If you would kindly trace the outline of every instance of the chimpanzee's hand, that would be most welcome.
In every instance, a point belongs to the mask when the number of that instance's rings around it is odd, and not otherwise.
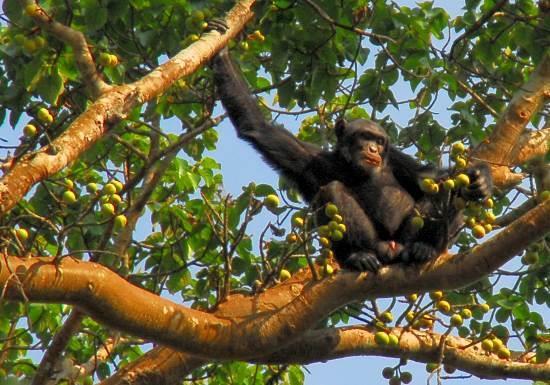
[[[229,28],[227,24],[224,19],[218,18],[213,18],[206,23],[208,24],[204,31],[216,31],[220,33],[220,34],[224,34]]]
[[[400,258],[403,262],[407,263],[424,262],[433,259],[438,256],[437,250],[432,246],[428,244],[421,242],[413,242],[405,247],[403,251],[400,256]]]
[[[468,200],[480,200],[488,198],[492,195],[493,187],[492,179],[489,167],[485,163],[481,163],[467,169],[466,172],[470,179],[470,184],[467,186],[462,188],[460,193],[462,197]]]
[[[374,252],[368,251],[360,251],[352,253],[345,261],[343,266],[349,269],[362,272],[369,271],[375,273],[383,266],[377,257]]]

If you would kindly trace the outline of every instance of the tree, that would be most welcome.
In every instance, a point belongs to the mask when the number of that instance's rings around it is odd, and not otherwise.
[[[8,0],[3,3],[0,92],[1,119],[22,137],[5,140],[0,186],[1,238],[0,279],[0,379],[5,383],[89,383],[100,379],[102,384],[180,384],[184,378],[200,383],[280,383],[299,384],[304,379],[300,364],[356,355],[374,355],[401,358],[400,363],[381,374],[392,383],[408,383],[406,359],[428,363],[429,374],[439,379],[454,368],[484,378],[550,379],[550,342],[543,315],[548,315],[550,215],[549,119],[550,73],[549,39],[550,4],[545,0],[466,1],[462,14],[454,16],[428,2],[411,6],[356,0],[347,2],[278,0],[253,6],[253,0],[242,0],[230,7],[224,2],[85,1],[81,2]],[[333,122],[339,116],[372,118],[382,123],[398,145],[416,152],[417,157],[462,168],[468,161],[482,159],[490,164],[497,190],[493,199],[466,208],[467,224],[453,251],[424,266],[387,266],[375,275],[341,271],[331,259],[330,242],[314,224],[310,210],[301,203],[291,186],[248,185],[235,197],[224,194],[219,163],[205,152],[215,149],[223,113],[216,109],[216,96],[207,62],[225,45],[229,45],[266,111],[278,118],[300,116],[300,138],[328,147],[333,141]],[[227,33],[205,32],[212,17],[224,17],[229,27]],[[266,229],[251,235],[250,223],[261,217]]]

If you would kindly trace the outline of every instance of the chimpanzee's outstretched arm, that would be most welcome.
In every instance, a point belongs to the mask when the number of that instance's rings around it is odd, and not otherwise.
[[[257,131],[268,131],[272,129],[268,125],[259,107],[256,99],[251,96],[247,85],[241,74],[240,70],[236,68],[230,56],[228,49],[224,47],[213,60],[212,65],[214,72],[214,78],[218,92],[224,107],[237,130],[239,136],[251,142],[256,145],[257,140],[254,134]]]
[[[240,137],[253,145],[264,157],[269,164],[295,183],[306,200],[311,201],[320,187],[330,181],[330,176],[338,174],[331,159],[331,155],[316,146],[299,140],[284,128],[266,121],[259,107],[256,99],[251,96],[247,84],[233,62],[227,49],[223,49],[214,59],[212,65],[215,81],[219,95],[224,106]],[[321,173],[315,170],[323,170]]]

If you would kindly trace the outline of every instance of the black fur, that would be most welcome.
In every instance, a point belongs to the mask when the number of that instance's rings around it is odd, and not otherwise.
[[[448,174],[446,170],[420,164],[415,160],[389,144],[389,139],[383,128],[373,121],[359,119],[349,122],[340,119],[336,125],[337,144],[335,151],[326,151],[309,143],[299,140],[281,126],[267,122],[253,97],[249,93],[246,83],[232,61],[227,50],[223,50],[213,61],[214,77],[220,98],[240,137],[253,145],[256,150],[262,154],[266,162],[294,183],[307,201],[319,207],[329,202],[335,203],[344,219],[347,230],[343,240],[334,243],[333,248],[336,257],[340,264],[350,269],[362,271],[377,271],[382,265],[398,261],[419,262],[431,259],[445,251],[461,226],[462,216],[451,202],[458,194],[467,199],[480,199],[490,195],[492,186],[489,169],[486,165],[478,165],[467,170],[472,182],[470,187],[454,193],[427,195],[419,188],[419,182],[424,178],[441,179]],[[422,213],[426,225],[417,231],[409,224],[415,209]]]

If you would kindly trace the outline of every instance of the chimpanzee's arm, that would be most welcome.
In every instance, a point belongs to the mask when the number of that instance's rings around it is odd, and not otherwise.
[[[227,49],[223,49],[213,60],[214,77],[219,95],[224,106],[240,137],[253,145],[256,150],[260,152],[269,164],[296,184],[300,191],[307,200],[311,200],[321,186],[331,181],[331,175],[337,175],[336,166],[332,164],[331,155],[318,147],[299,140],[284,128],[266,121],[255,99],[250,94],[244,79],[232,60]]]
[[[402,152],[393,146],[390,146],[389,157],[389,164],[398,182],[417,200],[425,194],[420,190],[419,183],[425,178],[431,178],[437,181],[448,177],[452,174],[449,169],[438,168],[432,165],[423,165],[410,156]],[[493,186],[491,174],[489,166],[481,161],[468,167],[464,171],[470,178],[471,184],[461,189],[458,193],[458,195],[468,200],[478,200],[487,198],[492,194]]]
[[[422,165],[413,158],[391,146],[388,162],[397,180],[415,199],[417,208],[424,217],[425,226],[420,230],[414,230],[410,225],[405,227],[401,235],[401,241],[406,243],[406,248],[401,257],[406,261],[425,261],[435,257],[448,248],[449,244],[453,242],[462,224],[462,212],[456,208],[452,201],[457,195],[469,200],[477,200],[489,197],[492,193],[492,180],[489,167],[483,163],[473,164],[464,171],[470,178],[470,185],[452,193],[451,201],[447,200],[449,196],[433,195],[428,195],[420,190],[419,183],[424,178],[431,178],[435,180],[439,180],[450,176],[450,170],[442,169],[429,165]]]
[[[391,168],[394,175],[397,180],[409,193],[416,200],[417,200],[424,195],[420,188],[419,184],[422,179],[427,178],[437,179],[445,173],[444,170],[439,170],[431,164],[423,165],[412,157],[404,153],[392,145],[391,144],[389,151],[389,156],[388,163]]]

